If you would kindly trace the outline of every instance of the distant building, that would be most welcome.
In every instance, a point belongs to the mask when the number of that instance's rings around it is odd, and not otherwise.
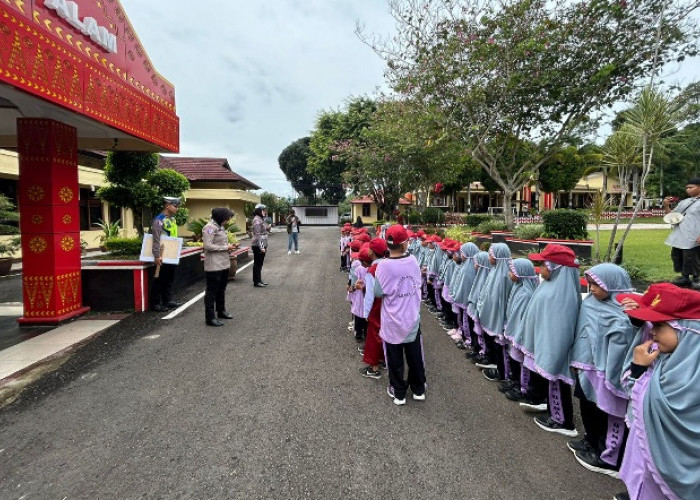
[[[260,196],[250,192],[252,190],[260,190],[259,186],[234,172],[225,158],[201,158],[195,157],[161,156],[160,167],[174,170],[185,176],[190,183],[190,189],[185,194],[187,207],[190,213],[190,219],[207,218],[211,217],[211,209],[215,207],[225,207],[235,211],[234,221],[242,233],[245,231],[246,225],[244,209],[246,203],[260,204]],[[183,227],[179,232],[186,236],[192,234]]]
[[[353,224],[356,221],[358,216],[362,218],[363,223],[370,224],[378,220],[378,207],[372,196],[361,196],[350,201],[351,207],[351,216]],[[408,206],[412,205],[412,202],[402,196],[399,201],[399,206]]]

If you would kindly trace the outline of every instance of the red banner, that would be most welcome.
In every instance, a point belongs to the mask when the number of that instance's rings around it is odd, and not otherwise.
[[[179,121],[176,114],[174,86],[156,72],[125,14],[118,0],[85,0],[78,2],[63,0],[0,0],[0,80],[8,84],[61,106],[153,143],[168,151],[175,152],[179,151]]]

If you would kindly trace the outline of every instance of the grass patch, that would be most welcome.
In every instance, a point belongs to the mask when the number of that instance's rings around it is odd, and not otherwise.
[[[671,248],[663,243],[670,233],[670,229],[651,229],[647,230],[631,230],[626,239],[623,251],[623,263],[628,263],[642,270],[649,282],[661,281],[673,279],[675,275],[670,255]],[[600,230],[601,246],[601,257],[606,253],[611,231]],[[589,232],[590,239],[596,240],[596,234],[594,230]],[[616,241],[620,239],[624,231],[617,230]],[[593,252],[595,256],[596,247],[594,244]]]

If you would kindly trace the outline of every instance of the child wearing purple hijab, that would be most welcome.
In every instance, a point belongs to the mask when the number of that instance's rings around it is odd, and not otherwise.
[[[647,322],[652,326],[650,339],[635,347],[632,353],[632,362],[623,379],[627,384],[631,400],[628,413],[629,435],[620,473],[628,492],[614,496],[635,500],[700,499],[700,389],[700,293],[680,288],[668,283],[651,285],[646,293],[636,300],[638,308],[626,310],[630,317]]]
[[[574,382],[569,359],[569,353],[574,341],[576,324],[581,302],[580,281],[578,270],[579,264],[574,252],[570,248],[556,244],[548,244],[541,253],[528,255],[531,260],[544,262],[540,269],[543,281],[534,292],[523,318],[523,334],[520,348],[524,355],[524,366],[531,371],[530,385],[534,388],[543,386],[542,379],[547,381],[549,415],[535,417],[535,423],[543,430],[573,437],[577,436],[573,416],[573,404],[571,394],[571,387]],[[528,409],[523,401],[519,404],[525,409]]]

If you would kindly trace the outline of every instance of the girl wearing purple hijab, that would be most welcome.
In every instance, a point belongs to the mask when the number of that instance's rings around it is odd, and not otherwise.
[[[508,277],[511,254],[509,247],[504,243],[494,243],[489,249],[489,261],[492,266],[481,292],[477,304],[477,310],[482,329],[486,346],[485,354],[489,360],[489,365],[495,365],[495,368],[484,368],[483,373],[484,377],[491,381],[502,380],[505,373],[503,350],[504,339],[503,335],[506,317],[507,302],[513,283]]]
[[[467,312],[473,323],[471,344],[473,352],[467,355],[475,364],[479,363],[481,368],[495,368],[495,365],[490,365],[488,358],[484,355],[485,345],[483,337],[483,333],[479,319],[477,309],[477,302],[484,284],[488,276],[491,266],[488,252],[484,251],[479,251],[475,257],[475,264],[476,274],[469,294]]]
[[[506,374],[506,379],[499,387],[499,391],[504,392],[509,400],[516,401],[521,401],[528,386],[530,371],[521,366],[525,355],[515,346],[521,344],[521,324],[526,309],[535,290],[539,283],[539,277],[531,261],[522,257],[509,262],[509,278],[514,283],[510,293],[506,310],[506,322],[504,336],[507,343],[506,349],[508,358],[505,362]]]
[[[576,325],[581,301],[580,282],[578,270],[579,264],[572,249],[556,244],[548,244],[541,253],[528,255],[531,260],[544,262],[540,269],[543,281],[534,293],[523,318],[523,341],[520,348],[524,354],[524,366],[531,371],[530,385],[535,390],[543,388],[542,379],[547,381],[549,415],[535,417],[535,423],[543,430],[573,437],[577,436],[573,418],[573,405],[571,397],[571,387],[574,382],[569,360],[569,352],[574,342]],[[526,406],[526,401],[519,403],[526,409],[531,409]]]
[[[620,476],[627,488],[627,494],[619,494],[614,498],[626,498],[635,500],[690,499],[700,498],[700,389],[700,293],[680,288],[668,283],[651,285],[646,293],[636,299],[637,308],[626,310],[630,317],[649,322],[652,326],[652,338],[634,348],[632,363],[623,378],[630,392],[629,436],[620,472]]]
[[[581,441],[571,441],[566,445],[575,455],[577,461],[588,470],[617,477],[624,447],[625,431],[624,419],[629,398],[620,382],[626,355],[635,336],[635,329],[616,298],[619,294],[631,292],[632,288],[629,276],[625,270],[611,263],[602,263],[591,268],[584,273],[590,287],[590,295],[582,302],[576,329],[576,337],[571,350],[571,365],[575,372],[576,380],[574,395],[579,399],[581,415],[585,433]]]

